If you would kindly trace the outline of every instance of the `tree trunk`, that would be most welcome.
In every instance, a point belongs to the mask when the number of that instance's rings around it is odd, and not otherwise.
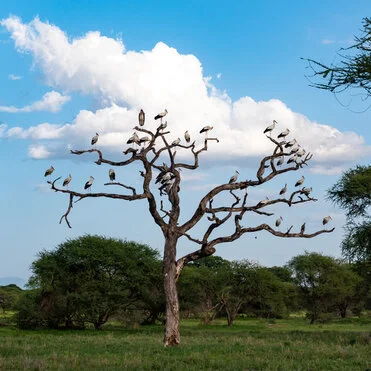
[[[166,307],[166,319],[164,341],[164,346],[172,346],[180,344],[179,321],[179,304],[176,280],[177,282],[176,259],[176,250],[177,238],[170,233],[165,239],[165,242],[163,264],[164,288]]]

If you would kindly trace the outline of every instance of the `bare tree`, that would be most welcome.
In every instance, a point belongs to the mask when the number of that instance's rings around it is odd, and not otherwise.
[[[234,241],[246,233],[266,231],[277,237],[290,238],[294,237],[311,238],[323,233],[333,232],[333,230],[319,230],[312,233],[304,233],[304,228],[299,232],[292,232],[293,226],[283,233],[266,223],[248,227],[242,224],[246,212],[272,217],[273,213],[266,211],[267,207],[277,204],[285,204],[291,206],[317,200],[310,196],[311,189],[302,188],[291,193],[289,197],[283,197],[270,200],[266,199],[256,204],[249,204],[247,190],[252,187],[257,187],[282,174],[301,169],[313,157],[309,153],[301,157],[297,155],[292,156],[295,150],[285,148],[285,143],[266,136],[273,146],[273,153],[263,158],[257,171],[256,179],[239,181],[235,178],[210,190],[199,202],[192,216],[184,224],[179,224],[180,211],[180,197],[181,169],[194,170],[199,167],[199,155],[208,150],[209,142],[219,142],[218,138],[204,137],[203,146],[197,148],[195,142],[185,145],[180,144],[180,139],[170,143],[168,139],[169,131],[164,130],[165,125],[161,124],[154,133],[140,126],[134,128],[137,133],[145,133],[148,140],[142,145],[138,135],[133,137],[137,143],[123,152],[127,157],[124,161],[116,162],[104,158],[101,150],[96,148],[85,150],[72,150],[72,154],[96,153],[98,157],[96,164],[107,164],[113,167],[127,166],[134,163],[141,163],[143,167],[141,173],[143,177],[142,188],[139,192],[135,186],[113,181],[104,185],[121,187],[123,193],[82,193],[58,187],[56,183],[60,178],[48,182],[52,190],[70,195],[67,211],[61,216],[60,223],[64,220],[70,228],[71,226],[68,218],[74,203],[87,198],[102,197],[131,201],[138,200],[147,200],[150,213],[156,224],[160,227],[164,237],[163,275],[166,304],[166,324],[164,340],[165,347],[180,344],[179,321],[179,305],[177,289],[177,281],[185,264],[214,254],[216,245]],[[198,246],[198,250],[177,259],[177,243],[182,236]],[[176,161],[178,148],[190,151],[192,159],[189,163]],[[207,224],[206,230],[200,238],[192,234],[192,230],[201,220],[205,220]],[[231,199],[228,205],[214,205],[214,197],[225,194]],[[218,228],[226,224],[228,221],[232,232],[227,235],[218,235]],[[281,163],[290,156],[289,163],[279,168],[277,163]],[[155,191],[160,193],[155,198]],[[158,197],[162,197],[159,203]]]

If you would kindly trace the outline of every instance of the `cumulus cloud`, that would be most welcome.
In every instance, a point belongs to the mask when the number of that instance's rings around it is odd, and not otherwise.
[[[51,152],[43,145],[31,145],[28,152],[29,156],[34,159],[45,159],[51,156]]]
[[[22,76],[15,75],[13,74],[9,74],[8,76],[10,80],[21,80],[22,78]]]
[[[57,140],[69,148],[76,146],[87,147],[96,131],[100,133],[98,146],[111,150],[122,150],[126,141],[137,121],[138,110],[143,108],[147,115],[146,127],[153,129],[159,124],[151,119],[166,107],[169,112],[167,118],[172,137],[182,137],[185,130],[189,131],[192,138],[200,138],[199,129],[206,125],[214,126],[212,134],[220,139],[220,144],[213,143],[212,150],[207,153],[209,159],[243,161],[270,153],[272,145],[262,133],[266,126],[270,125],[273,119],[279,121],[273,136],[288,127],[301,145],[312,153],[316,172],[329,173],[327,169],[341,169],[348,162],[370,154],[370,147],[366,145],[362,137],[352,132],[341,132],[333,127],[314,122],[300,113],[294,112],[280,100],[256,101],[247,96],[234,101],[224,92],[217,89],[211,82],[211,77],[204,76],[201,63],[194,55],[184,55],[160,41],[152,50],[128,51],[121,40],[106,37],[97,32],[89,32],[78,38],[70,38],[57,26],[35,19],[27,24],[16,17],[10,17],[0,22],[9,31],[17,49],[31,54],[44,76],[46,84],[56,89],[88,95],[101,102],[101,107],[95,111],[81,110],[73,121],[64,125],[44,123],[30,128],[10,128],[2,136],[49,141],[37,147],[44,149],[43,156],[49,151],[50,140]],[[182,150],[178,150],[178,156],[182,156]]]
[[[63,105],[70,100],[70,97],[62,95],[59,92],[53,91],[44,94],[41,100],[35,102],[29,105],[19,108],[12,106],[0,106],[0,112],[15,113],[19,113],[41,111],[45,111],[56,112],[60,111]]]

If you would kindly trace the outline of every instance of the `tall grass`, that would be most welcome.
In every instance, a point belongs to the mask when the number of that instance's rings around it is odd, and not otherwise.
[[[183,321],[181,326],[182,342],[181,346],[173,348],[164,348],[162,344],[163,327],[159,326],[140,327],[136,329],[125,329],[109,325],[102,331],[87,330],[81,331],[56,331],[52,330],[34,331],[24,331],[11,327],[0,327],[0,370],[191,370],[365,370],[371,368],[371,320],[352,319],[323,325],[309,325],[304,319],[297,319],[269,321],[254,319],[236,320],[234,327],[228,328],[223,321],[218,321],[211,325],[205,326],[196,321],[189,320]]]

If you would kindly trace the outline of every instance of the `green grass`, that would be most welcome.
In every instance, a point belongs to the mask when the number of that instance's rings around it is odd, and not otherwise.
[[[200,325],[198,321],[186,320],[181,325],[182,345],[174,348],[164,348],[162,344],[163,329],[159,326],[140,327],[136,329],[125,329],[108,325],[103,331],[86,330],[82,331],[56,331],[52,330],[34,331],[23,331],[11,326],[7,327],[0,327],[0,370],[171,370],[366,370],[371,368],[371,319],[357,319],[353,318],[322,325],[310,325],[303,319],[296,319],[270,321],[255,319],[238,320],[233,327],[229,328],[225,325],[225,321],[219,321],[207,326]]]

